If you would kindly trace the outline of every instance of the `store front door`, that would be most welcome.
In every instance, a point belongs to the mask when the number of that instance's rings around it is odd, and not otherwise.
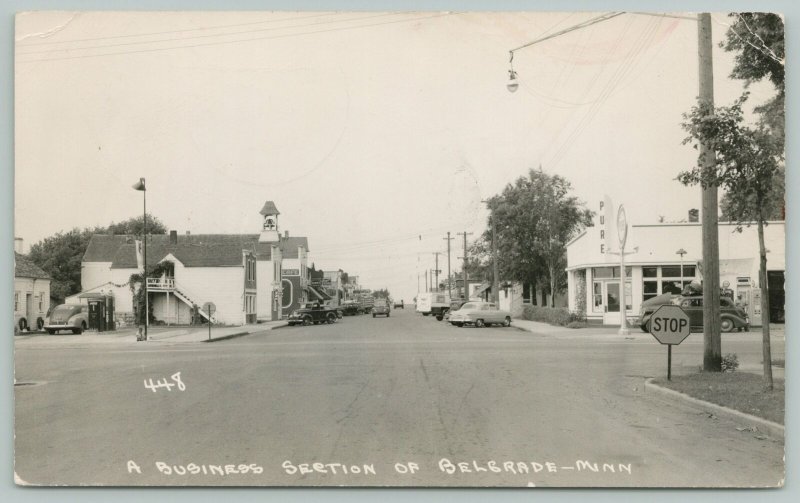
[[[604,281],[603,284],[603,296],[604,306],[603,325],[619,325],[621,320],[620,311],[620,287],[619,282]]]

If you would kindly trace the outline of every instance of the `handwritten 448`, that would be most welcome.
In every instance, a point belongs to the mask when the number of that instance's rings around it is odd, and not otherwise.
[[[186,385],[181,381],[180,371],[171,376],[172,382],[167,378],[159,379],[154,383],[152,378],[144,380],[144,387],[151,390],[155,393],[160,388],[165,388],[170,392],[174,386],[180,391],[184,391],[186,389]]]

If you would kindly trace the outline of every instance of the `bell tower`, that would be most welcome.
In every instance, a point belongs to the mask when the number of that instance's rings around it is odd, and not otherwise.
[[[259,239],[259,242],[278,242],[280,237],[278,225],[278,218],[279,212],[273,201],[266,201],[260,212],[263,218],[262,224],[262,228]]]

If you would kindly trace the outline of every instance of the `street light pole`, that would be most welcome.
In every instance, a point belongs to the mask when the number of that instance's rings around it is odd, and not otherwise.
[[[145,178],[142,177],[133,187],[135,190],[143,192],[143,288],[145,301],[144,322],[144,340],[148,340],[149,308],[149,303],[147,287],[147,257],[146,253],[147,249],[147,229],[146,196],[146,189]]]
[[[684,285],[684,276],[683,259],[684,255],[688,253],[687,251],[682,248],[675,252],[680,256],[680,271],[681,281],[680,283],[681,287],[681,291],[683,291]]]

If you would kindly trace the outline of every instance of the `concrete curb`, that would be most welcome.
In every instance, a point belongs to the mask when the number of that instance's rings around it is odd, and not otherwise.
[[[206,339],[200,342],[209,343],[232,339],[248,335],[259,332],[266,331],[270,331],[276,328],[288,325],[285,323],[282,324],[272,325],[267,328],[267,327],[262,328],[257,330],[237,332],[235,333],[217,337],[213,337],[210,339]]]
[[[687,402],[700,407],[712,410],[719,415],[727,416],[731,420],[748,423],[748,425],[756,425],[759,431],[782,440],[785,438],[785,426],[768,420],[696,398],[655,384],[653,382],[655,378],[650,378],[645,381],[645,391],[651,391],[674,400]]]

